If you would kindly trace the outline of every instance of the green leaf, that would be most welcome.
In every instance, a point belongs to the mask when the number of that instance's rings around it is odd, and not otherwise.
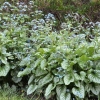
[[[22,60],[19,65],[21,66],[28,65],[30,62],[30,57],[29,56],[23,59]]]
[[[60,82],[59,77],[54,77],[53,81],[54,81],[55,84],[59,82],[59,80]]]
[[[74,76],[76,80],[81,80],[80,74],[79,76],[77,73],[74,73]]]
[[[10,68],[9,64],[7,64],[3,66],[0,66],[0,76],[6,76],[8,73],[10,69]]]
[[[31,68],[25,68],[24,70],[19,72],[17,76],[20,77],[26,75],[27,75],[31,72]]]
[[[100,83],[100,71],[98,70],[93,70],[93,73],[88,74],[88,77],[90,81],[96,83]]]
[[[72,89],[72,93],[76,96],[80,98],[84,98],[85,94],[84,86],[82,85],[78,88],[74,88]]]
[[[90,47],[89,46],[88,51],[89,56],[92,56],[94,53],[94,47]]]
[[[79,81],[75,81],[75,86],[80,87],[81,86],[81,82]]]
[[[41,60],[40,58],[36,60],[34,65],[34,69],[35,68],[40,64]]]
[[[56,87],[57,98],[60,100],[65,100],[66,96],[65,98],[66,88],[66,86],[59,85],[57,86]]]
[[[28,81],[28,85],[33,81],[34,77],[34,75],[31,75]]]
[[[60,100],[65,100],[67,98],[65,96],[66,92],[66,88],[67,87],[63,86],[60,92]]]
[[[46,70],[42,70],[40,67],[35,70],[34,69],[35,73],[34,71],[35,75],[36,76],[41,76],[48,73]]]
[[[66,93],[65,96],[65,100],[71,100],[71,94],[70,93]]]
[[[67,69],[67,68],[69,65],[67,60],[64,60],[61,64],[61,65],[63,69]]]
[[[99,95],[100,91],[100,85],[98,84],[94,84],[96,85],[90,85],[90,90],[91,90],[93,94],[98,95]]]
[[[100,54],[94,54],[92,57],[93,60],[100,60]]]
[[[81,71],[80,74],[81,80],[84,81],[86,76],[86,73],[83,71]]]
[[[65,94],[65,92],[62,92],[60,95],[60,100],[65,100],[66,99]]]
[[[89,59],[86,55],[82,55],[80,58],[80,62],[84,63],[88,61]]]
[[[50,82],[53,78],[51,74],[47,74],[46,76],[41,79],[40,80],[38,86],[41,87],[42,87],[46,84]]]
[[[79,59],[78,62],[81,68],[84,68],[85,66],[85,65],[89,59],[86,55],[82,55]]]
[[[42,60],[40,65],[41,69],[45,70],[47,68],[45,68],[47,64],[46,59],[44,59]]]
[[[0,57],[0,58],[3,64],[7,64],[7,58],[3,56]]]
[[[60,96],[63,86],[62,85],[58,85],[57,87],[56,85],[56,92],[58,96]]]
[[[12,80],[16,83],[20,82],[22,78],[15,76],[14,77],[13,75]]]
[[[38,86],[34,84],[33,86],[32,84],[30,85],[29,86],[27,90],[27,95],[32,94],[38,87]]]
[[[80,74],[74,73],[75,78],[76,80],[80,80],[84,81],[85,79],[86,73],[83,71],[81,71]]]
[[[68,74],[64,77],[64,81],[65,85],[68,85],[72,82],[74,82],[74,79],[73,74],[72,76],[70,72],[69,74]]]
[[[46,99],[48,97],[53,89],[53,84],[49,84],[47,88],[46,87],[45,95]]]
[[[86,53],[87,48],[84,43],[82,45],[81,43],[81,47],[79,44],[79,46],[75,51],[76,54],[80,56]]]

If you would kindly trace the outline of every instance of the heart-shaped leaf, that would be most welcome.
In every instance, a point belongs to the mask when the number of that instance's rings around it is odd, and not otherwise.
[[[84,86],[82,84],[81,86],[77,88],[73,88],[72,91],[74,95],[80,98],[84,98],[85,97],[85,93]]]

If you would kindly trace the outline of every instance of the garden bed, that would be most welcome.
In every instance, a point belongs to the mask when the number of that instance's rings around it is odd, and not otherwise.
[[[36,97],[38,93],[38,98],[42,97],[48,100],[52,98],[56,100],[70,100],[74,98],[76,100],[90,100],[99,98],[100,88],[100,62],[99,64],[100,56],[100,22],[91,22],[86,16],[71,12],[72,13],[65,13],[63,17],[63,21],[58,22],[58,18],[54,14],[50,13],[43,13],[43,11],[37,9],[39,8],[31,0],[27,6],[24,2],[16,3],[16,6],[11,4],[8,2],[3,3],[0,8],[0,84],[3,89],[7,84],[8,88],[12,87],[15,89],[21,89],[19,90],[26,94],[31,98]],[[58,28],[59,25],[59,30]]]

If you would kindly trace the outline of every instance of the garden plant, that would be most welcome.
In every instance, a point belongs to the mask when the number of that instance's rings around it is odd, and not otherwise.
[[[13,5],[8,2],[3,3],[0,8],[0,86],[1,90],[5,84],[8,84],[8,87],[12,87],[15,89],[23,90],[28,95],[33,95],[33,96],[38,94],[43,96],[48,100],[53,98],[53,100],[88,100],[92,96],[100,98],[100,22],[90,22],[90,20],[84,16],[77,13],[66,13],[63,18],[64,21],[59,23],[59,30],[56,28],[58,19],[51,13],[44,14],[41,10],[38,10],[38,6],[31,0],[28,5],[23,2],[17,2],[16,5]]]

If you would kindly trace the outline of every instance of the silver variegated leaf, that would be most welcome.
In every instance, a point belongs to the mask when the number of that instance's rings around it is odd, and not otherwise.
[[[26,75],[27,75],[31,72],[31,68],[28,68],[24,69],[24,70],[19,72],[17,76],[20,77]]]
[[[78,88],[74,88],[72,89],[72,93],[76,96],[80,98],[84,98],[85,94],[85,90],[83,85],[82,85]]]
[[[41,87],[50,82],[53,78],[51,74],[47,74],[46,76],[41,79],[40,80],[38,86]]]
[[[34,85],[32,84],[30,85],[29,86],[27,90],[27,95],[28,95],[34,92],[38,87],[35,83]]]
[[[74,78],[71,74],[67,74],[64,78],[64,81],[65,85],[68,85],[72,82],[74,82]]]
[[[45,96],[47,98],[49,96],[54,86],[52,85],[54,84],[49,84],[47,88],[46,87]]]

